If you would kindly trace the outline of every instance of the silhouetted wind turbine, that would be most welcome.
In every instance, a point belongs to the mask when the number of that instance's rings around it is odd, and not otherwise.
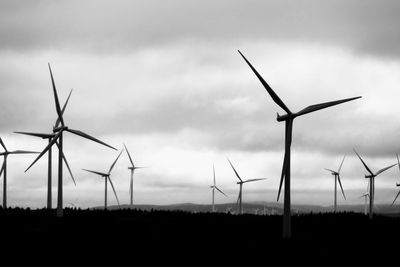
[[[115,160],[112,164],[108,172],[106,173],[85,169],[82,170],[84,170],[98,175],[104,178],[105,178],[105,200],[104,208],[106,211],[107,207],[107,188],[108,180],[110,183],[112,188],[118,204],[118,206],[120,205],[115,189],[113,184],[110,178],[111,172],[120,156],[122,154],[123,150],[119,153],[119,154]]]
[[[340,100],[318,104],[309,106],[303,109],[296,113],[292,113],[289,109],[262,77],[246,58],[240,51],[238,51],[257,77],[269,94],[275,103],[281,107],[287,114],[281,116],[277,113],[277,121],[285,121],[285,153],[281,177],[279,190],[277,200],[279,200],[279,198],[283,181],[285,179],[284,209],[283,226],[283,237],[288,239],[291,235],[291,221],[290,178],[290,159],[291,150],[290,150],[292,139],[292,132],[293,122],[296,117],[310,113],[315,111],[333,106],[357,99],[362,97],[361,96]]]
[[[391,168],[396,165],[397,165],[397,163],[384,168],[380,170],[375,173],[374,174],[362,159],[355,149],[354,150],[354,151],[366,169],[370,174],[369,175],[365,175],[365,178],[369,179],[369,198],[370,202],[369,209],[369,218],[372,219],[373,217],[374,200],[375,194],[375,177],[381,173]]]
[[[63,163],[62,165],[63,157],[63,135],[64,131],[66,131],[90,140],[96,142],[113,149],[116,150],[115,148],[87,134],[79,130],[75,130],[70,128],[65,125],[62,112],[60,105],[58,96],[50,64],[48,64],[49,69],[52,83],[53,91],[55,102],[56,111],[61,125],[53,130],[55,135],[49,143],[45,148],[34,161],[25,171],[25,172],[29,170],[51,147],[58,142],[59,153],[58,158],[58,186],[57,209],[57,216],[62,218],[63,214]]]
[[[212,188],[212,212],[215,212],[215,205],[214,201],[215,195],[215,190],[219,191],[222,194],[226,197],[228,196],[221,190],[216,186],[216,183],[215,168],[213,164],[213,185],[209,187]]]
[[[39,152],[27,151],[21,150],[9,151],[6,147],[4,143],[0,137],[0,143],[4,150],[4,152],[1,152],[0,155],[4,157],[2,166],[0,170],[0,178],[3,173],[4,173],[3,178],[3,208],[7,208],[7,159],[9,155],[16,154],[36,154]]]
[[[393,206],[395,202],[400,194],[400,190],[399,190],[394,200],[391,205]],[[400,171],[400,161],[397,153],[396,155],[398,163],[399,169]],[[399,187],[400,187],[400,184],[396,183],[396,186]]]
[[[130,204],[132,207],[133,203],[133,176],[136,169],[146,168],[144,167],[138,167],[134,164],[131,156],[127,148],[124,143],[124,145],[125,149],[128,155],[131,165],[132,166],[127,168],[131,171],[130,188]]]
[[[325,168],[325,170],[329,171],[335,177],[334,182],[334,212],[338,211],[337,210],[337,181],[339,181],[339,183],[344,199],[346,199],[346,198],[342,185],[340,178],[340,171],[341,169],[346,156],[345,154],[343,158],[343,159],[337,171],[334,171],[330,169]]]
[[[228,157],[227,159],[236,175],[239,180],[237,183],[238,185],[239,183],[240,188],[237,202],[239,202],[239,206],[240,214],[243,214],[242,203],[242,188],[244,183],[253,182],[262,180],[266,180],[266,178],[261,178],[251,179],[245,180],[243,181],[235,169],[233,165],[229,159]]]
[[[52,148],[50,147],[47,153],[48,153],[48,174],[47,195],[47,209],[52,209]],[[44,139],[48,139],[48,143],[52,143],[51,142],[55,135],[54,133],[47,134],[45,133],[20,132],[18,130],[18,132],[14,132],[14,133],[32,136],[38,137]],[[66,165],[71,177],[74,184],[76,187],[76,183],[64,153],[63,154],[63,159]],[[64,116],[64,112],[69,100],[72,93],[72,90],[71,90],[61,112]],[[53,131],[57,128],[59,127],[60,121],[59,117],[57,117],[57,119],[53,127]],[[56,143],[58,147],[58,142],[56,142]]]

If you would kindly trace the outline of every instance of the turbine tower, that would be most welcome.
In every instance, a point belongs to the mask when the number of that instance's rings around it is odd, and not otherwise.
[[[369,218],[372,219],[373,217],[374,202],[375,194],[375,177],[381,173],[391,168],[396,165],[397,165],[397,163],[384,168],[380,170],[375,173],[374,174],[362,159],[355,149],[354,150],[354,151],[366,169],[369,173],[369,175],[365,175],[365,178],[369,179],[369,198],[370,202],[369,209]]]
[[[52,149],[50,146],[50,148],[47,153],[48,153],[48,174],[47,195],[47,209],[52,209]],[[14,133],[32,136],[37,137],[44,139],[47,139],[49,144],[51,142],[55,135],[54,133],[47,134],[45,133],[20,132],[19,132],[18,130],[18,132],[14,132]],[[69,165],[64,153],[63,154],[63,159],[69,172],[73,182],[76,187],[76,183]],[[65,109],[69,101],[70,97],[72,93],[72,90],[71,90],[65,103],[62,109],[61,113],[64,114]],[[57,116],[57,119],[53,127],[53,132],[57,127],[58,129],[60,122],[60,120]],[[58,142],[56,142],[56,143],[58,147]]]
[[[325,170],[329,171],[333,176],[334,174],[334,211],[336,214],[337,210],[337,183],[338,181],[344,198],[345,200],[346,198],[342,185],[340,178],[340,171],[341,169],[346,156],[345,154],[343,158],[343,159],[337,171],[334,171],[330,169],[325,168]]]
[[[123,151],[123,149],[119,154],[115,160],[112,164],[108,172],[106,173],[85,169],[82,170],[84,170],[98,175],[104,178],[105,180],[105,196],[104,205],[104,209],[107,210],[107,188],[108,180],[110,183],[112,188],[118,204],[118,206],[120,205],[115,189],[111,179],[110,178],[111,172],[115,165],[121,155]]]
[[[262,84],[269,94],[275,103],[283,109],[287,114],[281,116],[277,113],[277,122],[285,121],[285,153],[281,177],[279,190],[277,200],[279,200],[279,198],[282,186],[283,180],[285,180],[284,208],[283,225],[283,238],[290,238],[291,234],[291,210],[290,187],[290,165],[291,154],[292,132],[293,122],[296,117],[300,116],[319,110],[350,101],[360,98],[362,96],[340,100],[318,104],[309,106],[303,109],[296,113],[292,113],[289,109],[284,103],[272,89],[263,78],[245,57],[240,51],[238,51],[243,58]]]
[[[239,206],[240,214],[243,214],[242,201],[242,188],[244,183],[253,182],[262,180],[266,180],[266,178],[258,178],[254,179],[242,180],[241,178],[235,169],[233,165],[229,159],[228,157],[227,159],[236,175],[239,180],[237,183],[240,187],[237,203],[239,203]]]
[[[214,200],[215,196],[215,190],[219,191],[222,194],[226,197],[228,196],[221,190],[216,186],[216,183],[215,168],[213,164],[213,185],[209,187],[212,188],[212,212],[213,212],[217,211],[215,209],[215,204]]]
[[[124,145],[125,149],[128,155],[131,165],[132,166],[127,168],[131,171],[130,188],[130,204],[132,207],[133,203],[133,176],[136,169],[146,168],[144,167],[138,167],[134,164],[131,156],[127,148],[124,143]]]
[[[57,217],[63,217],[63,163],[62,165],[63,157],[63,133],[66,131],[98,143],[113,149],[116,150],[115,148],[87,134],[79,130],[72,129],[65,125],[62,112],[60,105],[58,96],[50,64],[48,66],[51,78],[54,97],[56,110],[58,117],[60,121],[61,125],[53,130],[54,136],[49,143],[45,148],[33,162],[25,171],[25,172],[29,170],[52,146],[58,142],[58,151],[59,149],[58,158],[58,183],[57,206]]]
[[[400,190],[399,190],[394,200],[391,205],[393,206],[395,202],[400,194]],[[399,169],[400,171],[400,161],[397,153],[396,155],[398,163]],[[396,187],[400,187],[400,184],[396,183]]]
[[[6,209],[7,207],[7,159],[9,155],[18,154],[36,154],[39,152],[27,151],[21,150],[9,151],[6,147],[4,143],[0,137],[0,143],[4,150],[4,152],[1,152],[0,155],[4,157],[2,166],[0,170],[0,178],[3,173],[4,173],[3,178],[3,209]]]

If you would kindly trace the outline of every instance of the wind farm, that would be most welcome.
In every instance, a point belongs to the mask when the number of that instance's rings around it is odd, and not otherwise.
[[[275,260],[281,264],[341,264],[349,257],[360,265],[377,259],[380,265],[398,252],[400,216],[400,166],[398,137],[400,126],[396,115],[400,113],[399,96],[400,51],[396,45],[400,40],[400,3],[356,0],[348,1],[227,1],[115,1],[4,1],[0,2],[0,108],[0,236],[3,261],[16,263],[21,259],[29,259],[31,264],[49,262],[62,263],[83,258],[94,264],[108,261],[150,265],[155,261],[176,265],[181,259],[185,266],[215,263],[257,266],[253,261],[273,265]]]

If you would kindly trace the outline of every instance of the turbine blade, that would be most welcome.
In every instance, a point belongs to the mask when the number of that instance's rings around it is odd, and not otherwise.
[[[238,50],[238,51],[243,58],[252,70],[262,84],[269,94],[275,103],[278,105],[289,114],[293,113],[289,110],[289,109],[279,97],[272,89],[263,78],[252,65],[242,53]]]
[[[393,167],[399,163],[397,163],[392,165],[391,165],[380,170],[375,174],[376,176],[385,171]]]
[[[333,173],[335,173],[337,172],[330,169],[326,168],[325,168],[324,169]]]
[[[340,178],[340,175],[338,175],[338,179],[341,190],[345,200],[346,200],[346,198],[342,185]]]
[[[45,139],[49,138],[53,138],[55,135],[56,134],[51,134],[39,133],[27,132],[23,132],[15,131],[14,133],[26,135],[33,136]]]
[[[215,186],[214,188],[216,189],[222,194],[227,197],[228,197],[224,192],[217,187]]]
[[[0,170],[0,178],[4,170],[6,161],[4,159],[3,162],[2,166]]]
[[[364,166],[368,172],[372,175],[374,175],[371,170],[370,170],[366,164],[362,159],[360,155],[359,155],[355,149],[353,149],[356,154],[361,161]]]
[[[107,176],[107,174],[100,172],[95,171],[86,169],[81,169],[86,171],[89,172],[102,176]]]
[[[229,159],[228,157],[227,159],[235,173],[238,179],[242,182],[242,180],[239,175],[235,169],[233,165]]]
[[[3,147],[5,151],[7,151],[6,147],[3,142],[0,136],[0,143],[2,147]]]
[[[32,151],[17,150],[9,152],[9,154],[39,154],[39,152]]]
[[[26,172],[43,156],[56,142],[60,135],[61,135],[63,131],[59,131],[51,141],[45,148],[32,163],[25,171]]]
[[[135,166],[132,159],[130,154],[125,144],[124,145],[125,149],[128,155],[130,161],[132,165],[132,167],[136,168],[135,167]]]
[[[56,108],[57,114],[60,120],[62,126],[64,126],[64,121],[62,116],[62,112],[60,106],[59,100],[56,88],[53,76],[50,64],[48,62],[48,67],[50,72],[52,84],[54,97],[55,101]]]
[[[110,174],[116,163],[124,150],[121,150],[121,151],[115,160],[112,164],[109,170],[108,174]]]
[[[400,172],[400,162],[398,154],[396,152],[396,155],[398,163],[399,170]]]
[[[345,158],[346,158],[346,154],[345,154],[340,165],[338,170],[337,173],[340,173],[340,171],[344,162]]]
[[[61,111],[61,114],[64,115],[65,110],[71,96],[73,90],[72,88],[65,103],[64,104],[64,105]],[[60,118],[58,117],[55,124],[54,128],[58,128],[60,122]]]
[[[68,131],[72,133],[85,138],[98,143],[113,149],[116,150],[118,150],[117,149],[97,139],[83,132],[78,130],[75,130],[68,128],[65,130]]]
[[[118,204],[119,207],[120,205],[119,200],[116,193],[114,186],[110,178],[110,176],[107,176],[112,188]]]
[[[298,116],[304,115],[309,113],[313,112],[330,107],[336,105],[351,101],[362,97],[360,96],[356,97],[350,98],[345,99],[328,102],[312,105],[305,108],[297,113],[295,114]]]
[[[62,151],[62,157],[65,164],[66,165],[70,175],[75,186],[76,186],[76,183],[73,175],[67,160],[64,153]],[[59,144],[57,141],[56,144],[59,150],[60,150]]]
[[[284,159],[282,170],[281,176],[279,189],[277,199],[278,202],[279,200],[281,191],[283,182],[284,181],[287,165],[287,159],[286,154],[285,152]]]
[[[213,175],[214,187],[216,187],[216,183],[215,172],[215,168],[213,163]]]
[[[400,194],[400,191],[399,191],[396,196],[394,200],[391,205],[393,206],[395,202]],[[1,175],[1,174],[0,173],[0,175]]]
[[[257,178],[255,179],[249,179],[245,181],[244,182],[244,183],[258,181],[262,180],[266,180],[268,178]]]
[[[238,197],[236,204],[237,206],[239,204],[240,196],[240,191]]]

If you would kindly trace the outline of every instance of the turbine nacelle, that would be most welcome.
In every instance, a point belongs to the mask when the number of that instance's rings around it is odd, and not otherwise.
[[[372,175],[365,175],[365,178],[370,179],[370,178],[374,178],[376,176]]]
[[[68,130],[68,127],[66,126],[59,126],[61,127],[57,127],[53,129],[53,133],[56,133],[61,131]]]
[[[277,114],[277,121],[280,122],[285,121],[291,118],[293,119],[295,118],[294,114],[290,113],[291,114],[280,115],[278,112]]]

